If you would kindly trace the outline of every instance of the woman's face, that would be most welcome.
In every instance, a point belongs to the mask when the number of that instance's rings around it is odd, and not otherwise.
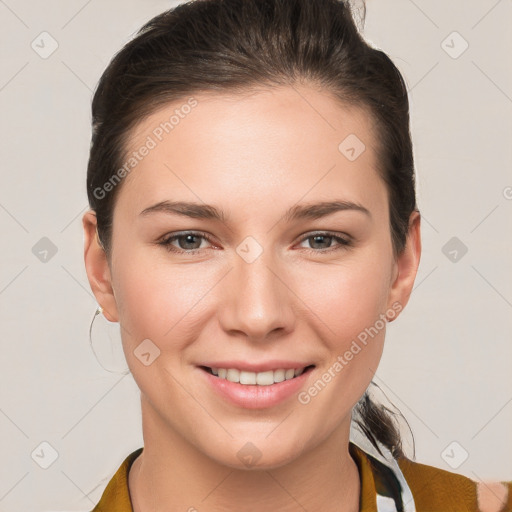
[[[408,299],[419,260],[419,233],[412,250],[393,260],[387,190],[377,171],[376,137],[371,119],[361,109],[344,107],[326,94],[304,86],[261,91],[243,96],[204,94],[194,96],[196,102],[171,104],[146,118],[130,136],[127,160],[134,156],[138,164],[126,175],[114,211],[111,267],[103,267],[114,293],[95,291],[108,319],[121,322],[123,347],[131,372],[142,393],[144,413],[156,436],[176,436],[220,463],[234,467],[247,467],[248,455],[257,467],[278,467],[336,436],[348,436],[351,409],[369,385],[381,357],[385,333],[385,317],[395,318]],[[212,374],[205,367],[264,371],[258,382],[283,379],[284,369],[310,367],[301,376],[272,385],[235,384]],[[315,207],[333,201],[339,206]],[[252,372],[242,374],[251,383]],[[236,370],[227,374],[236,380]]]

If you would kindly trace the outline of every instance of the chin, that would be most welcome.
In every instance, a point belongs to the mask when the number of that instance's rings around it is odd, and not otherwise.
[[[224,445],[214,444],[219,450],[219,452],[206,454],[219,464],[238,470],[269,470],[278,468],[287,465],[301,455],[304,448],[297,448],[297,443],[292,442],[291,438],[287,437],[289,442],[285,444],[278,438],[272,441],[265,439],[266,434],[260,432],[259,436],[253,436],[251,441],[251,436],[244,436],[243,440],[239,439],[232,439]]]

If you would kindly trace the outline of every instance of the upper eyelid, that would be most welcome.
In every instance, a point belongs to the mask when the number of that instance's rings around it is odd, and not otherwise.
[[[346,233],[342,233],[326,230],[314,230],[309,232],[304,233],[296,243],[301,243],[306,240],[315,236],[330,236],[334,238],[338,238],[350,243],[352,242],[352,237]],[[161,243],[174,241],[179,238],[189,235],[199,236],[210,243],[215,243],[212,236],[205,232],[197,231],[185,231],[181,232],[177,232],[168,234],[161,238]],[[199,250],[200,249],[194,249],[190,251]]]
[[[163,236],[160,240],[163,242],[170,240],[171,240],[190,235],[202,237],[208,241],[213,242],[213,237],[210,235],[204,232],[196,231],[186,231],[182,232],[179,232],[169,233]]]

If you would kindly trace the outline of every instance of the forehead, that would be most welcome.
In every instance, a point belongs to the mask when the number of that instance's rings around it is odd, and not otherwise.
[[[367,110],[344,104],[327,92],[301,85],[248,91],[238,94],[203,92],[166,105],[145,119],[131,132],[126,149],[126,160],[135,153],[140,153],[136,164],[125,179],[123,195],[168,199],[169,192],[184,193],[192,198],[195,194],[222,195],[222,198],[246,196],[263,201],[274,199],[285,191],[290,200],[298,200],[308,192],[326,195],[334,187],[340,187],[358,201],[375,200],[375,194],[382,194],[383,186],[377,171],[377,150],[373,119]],[[140,154],[144,145],[152,148],[141,159]]]

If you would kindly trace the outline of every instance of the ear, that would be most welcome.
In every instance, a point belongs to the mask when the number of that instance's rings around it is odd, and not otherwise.
[[[410,215],[408,233],[405,247],[399,255],[393,265],[393,279],[388,298],[388,309],[392,308],[392,304],[398,302],[401,306],[400,312],[405,307],[409,300],[415,280],[420,261],[421,251],[421,232],[420,228],[421,218],[419,211],[414,210]],[[397,315],[387,321],[389,322],[398,317]]]
[[[88,210],[84,215],[82,219],[84,234],[84,258],[86,270],[91,289],[93,292],[99,305],[103,308],[103,314],[110,322],[118,322],[119,318],[112,284],[111,273],[107,257],[104,250],[99,241],[97,234],[97,219],[94,210]]]

